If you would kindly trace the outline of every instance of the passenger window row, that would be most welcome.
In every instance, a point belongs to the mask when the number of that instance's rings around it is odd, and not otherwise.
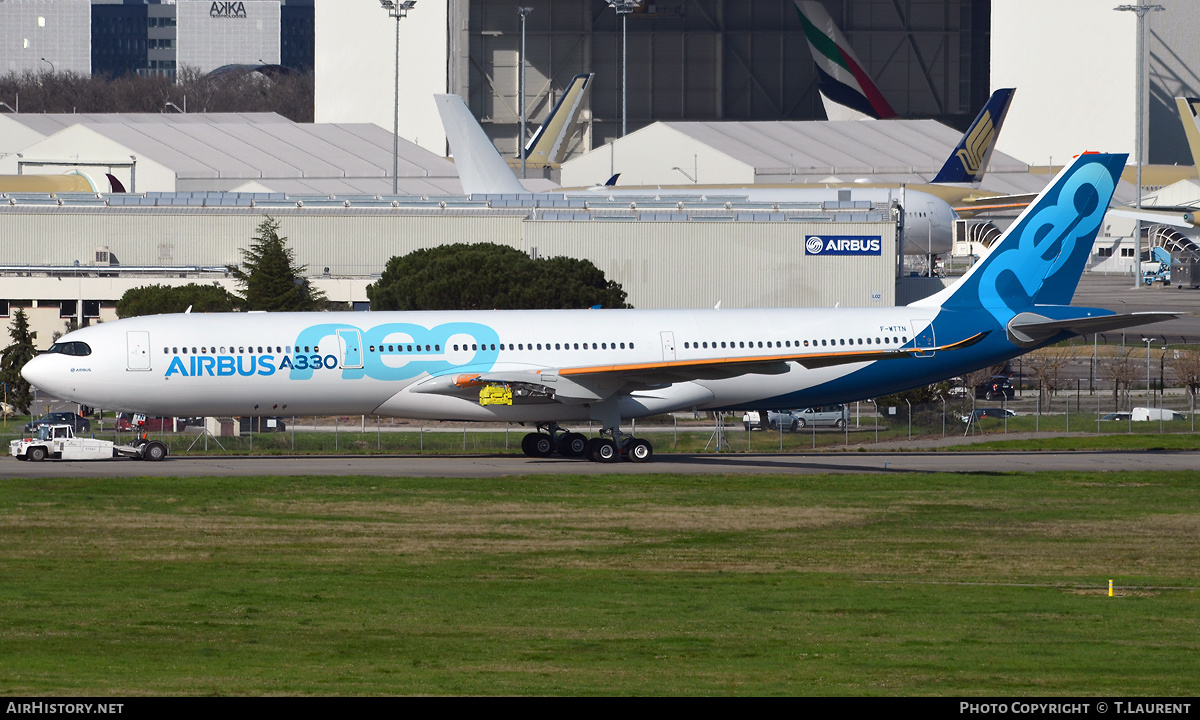
[[[765,348],[770,349],[812,347],[819,347],[855,345],[864,345],[864,338],[837,338],[835,339],[826,339],[774,341],[765,341]],[[764,348],[764,341],[748,341],[694,342],[688,341],[684,343],[684,349],[723,349]],[[907,336],[897,336],[885,337],[865,338],[865,345],[899,345],[907,342]]]
[[[292,354],[293,346],[227,346],[202,346],[198,348],[194,346],[189,349],[188,347],[164,347],[163,352],[168,355],[207,354],[262,354],[266,353],[285,354]],[[294,348],[296,353],[320,352],[317,346],[304,346],[303,351],[299,345]]]
[[[461,345],[461,350],[498,350],[518,351],[549,350],[597,350],[636,349],[633,342],[610,343],[606,342],[601,343],[575,342],[573,343],[514,343],[488,344],[465,344]],[[460,350],[460,346],[456,344],[452,347],[456,351]]]

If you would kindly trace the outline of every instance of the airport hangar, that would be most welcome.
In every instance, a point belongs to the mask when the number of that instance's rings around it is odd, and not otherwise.
[[[496,241],[542,257],[561,255],[589,259],[625,288],[634,307],[888,306],[941,286],[910,288],[897,256],[897,207],[855,201],[852,187],[828,203],[752,203],[734,190],[715,190],[704,198],[672,196],[668,187],[642,197],[573,197],[551,192],[519,196],[464,197],[452,162],[402,141],[401,195],[391,196],[391,134],[373,125],[297,124],[277,115],[194,114],[141,115],[0,115],[0,137],[14,138],[21,127],[23,148],[1,147],[0,175],[83,172],[102,190],[109,174],[133,193],[7,193],[0,197],[0,231],[7,240],[0,260],[6,309],[26,308],[44,346],[71,323],[113,319],[115,302],[129,288],[147,284],[217,283],[235,289],[226,266],[237,264],[264,214],[277,218],[312,282],[331,298],[365,309],[365,287],[376,279],[389,258],[421,248],[457,242]],[[693,138],[694,154],[721,152],[749,163],[756,180],[779,180],[766,166],[757,166],[747,138],[760,135],[759,156],[786,155],[778,138],[791,138],[794,158],[819,135],[836,148],[834,165],[803,166],[803,175],[888,169],[922,179],[935,173],[958,138],[958,132],[931,121],[837,124],[814,122],[756,124],[735,143],[719,146],[714,139]],[[802,243],[808,235],[878,235],[882,246],[879,255],[806,257]],[[1002,158],[1002,164],[1016,182],[1022,167]],[[536,180],[533,190],[548,190],[546,181]],[[895,136],[879,144],[880,131]]]

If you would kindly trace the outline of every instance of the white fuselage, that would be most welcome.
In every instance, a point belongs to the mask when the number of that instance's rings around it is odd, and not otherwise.
[[[90,355],[42,354],[22,371],[32,384],[56,395],[94,407],[159,415],[269,415],[366,414],[431,419],[532,421],[585,420],[598,416],[602,402],[538,398],[509,405],[480,405],[478,387],[450,393],[429,391],[436,380],[476,373],[547,373],[568,368],[602,368],[622,418],[693,408],[761,407],[764,401],[826,385],[873,363],[863,362],[816,369],[781,363],[770,373],[699,374],[669,382],[638,383],[634,373],[643,364],[717,358],[740,358],[898,348],[919,338],[926,347],[934,345],[929,326],[938,308],[816,309],[636,311],[632,310],[189,314],[133,318],[80,329],[59,339],[87,344]],[[839,389],[843,400],[875,396],[878,387]],[[915,384],[897,365],[896,388]]]

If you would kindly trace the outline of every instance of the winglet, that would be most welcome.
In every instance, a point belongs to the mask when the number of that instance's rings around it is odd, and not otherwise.
[[[979,114],[969,127],[957,146],[932,182],[937,183],[977,183],[982,181],[1001,128],[1015,93],[1014,88],[1003,88],[994,92]]]
[[[527,192],[494,146],[468,108],[462,98],[456,95],[438,94],[434,98],[446,133],[465,194],[518,194]]]

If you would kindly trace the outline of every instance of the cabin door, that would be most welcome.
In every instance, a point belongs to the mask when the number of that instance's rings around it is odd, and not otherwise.
[[[363,355],[361,345],[361,335],[358,329],[338,329],[337,334],[339,340],[341,368],[363,368]]]
[[[917,349],[932,348],[936,347],[935,335],[933,326],[931,320],[912,320],[911,324],[914,335],[913,342],[913,347]],[[932,357],[935,353],[931,351],[918,353],[916,357]]]
[[[147,371],[151,370],[149,350],[149,333],[145,331],[127,331],[127,369],[131,371]]]
[[[673,332],[663,330],[660,334],[664,361],[672,361],[676,359],[676,352]]]

